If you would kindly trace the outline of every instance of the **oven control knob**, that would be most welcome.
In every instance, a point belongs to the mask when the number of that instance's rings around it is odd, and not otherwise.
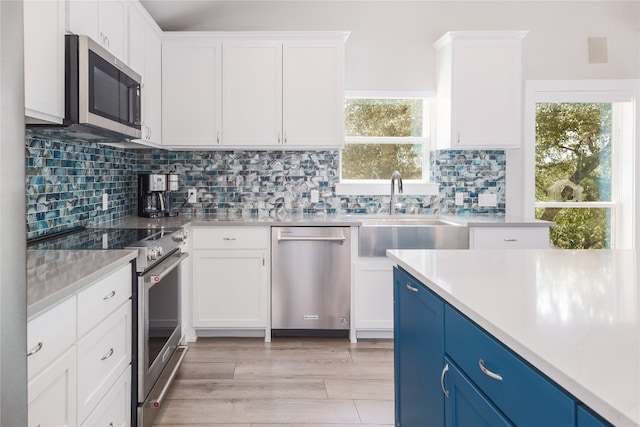
[[[173,237],[173,240],[181,244],[185,242],[187,238],[187,231],[185,230],[181,230],[183,231],[176,232]]]
[[[160,258],[164,255],[164,251],[163,247],[159,246],[158,245],[156,249],[157,255],[157,257]]]
[[[156,260],[162,256],[163,252],[162,247],[158,246],[153,246],[148,249],[147,256],[148,260]]]

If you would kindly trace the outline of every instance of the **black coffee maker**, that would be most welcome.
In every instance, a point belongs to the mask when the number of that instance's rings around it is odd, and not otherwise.
[[[152,218],[156,218],[168,216],[167,193],[167,175],[163,174],[140,174],[138,177],[138,216]]]

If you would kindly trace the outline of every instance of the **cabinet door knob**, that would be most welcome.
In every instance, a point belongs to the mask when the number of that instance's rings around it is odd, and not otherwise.
[[[444,367],[441,373],[440,383],[442,391],[447,398],[449,397],[449,391],[446,390],[444,384],[444,380],[446,372],[449,370],[448,362]]]
[[[42,342],[38,342],[36,346],[27,353],[27,357],[37,353],[38,352],[42,349],[43,345],[43,343]]]
[[[113,355],[114,351],[114,349],[112,348],[110,348],[109,352],[108,352],[103,356],[101,358],[102,362],[103,361],[109,358]]]
[[[484,363],[483,359],[479,359],[479,365],[480,369],[484,374],[493,379],[498,381],[502,381],[503,379],[501,375],[492,372],[487,369],[484,365]]]

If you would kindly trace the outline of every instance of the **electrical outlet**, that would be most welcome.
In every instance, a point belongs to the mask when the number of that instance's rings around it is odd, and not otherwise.
[[[478,195],[478,206],[481,207],[493,207],[497,206],[497,194],[493,193],[483,193]]]
[[[195,188],[190,188],[192,189],[188,189],[188,198],[187,203],[196,203],[197,201],[197,192]]]
[[[310,198],[312,203],[318,203],[319,201],[319,191],[314,189],[315,190],[311,190],[310,194]]]
[[[455,195],[455,205],[458,206],[462,206],[464,203],[464,193],[462,192],[456,192]]]

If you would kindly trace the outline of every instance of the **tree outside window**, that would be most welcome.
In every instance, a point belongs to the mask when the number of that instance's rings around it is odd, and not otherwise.
[[[342,180],[388,180],[394,171],[399,171],[404,179],[422,180],[425,172],[424,161],[425,131],[425,103],[423,98],[346,98],[345,121],[346,146],[342,153]]]
[[[612,103],[568,103],[550,102],[536,104],[536,170],[535,174],[536,218],[555,222],[556,226],[551,229],[550,235],[553,246],[568,249],[599,249],[611,247],[612,223],[612,174],[613,166]]]

